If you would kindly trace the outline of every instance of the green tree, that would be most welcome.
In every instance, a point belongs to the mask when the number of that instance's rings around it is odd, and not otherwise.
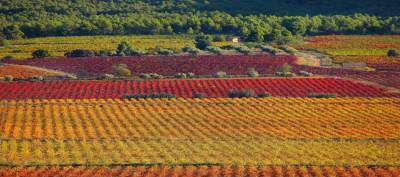
[[[204,50],[209,46],[211,46],[211,38],[209,36],[205,35],[198,35],[200,36],[196,36],[195,40],[195,44],[198,49]]]

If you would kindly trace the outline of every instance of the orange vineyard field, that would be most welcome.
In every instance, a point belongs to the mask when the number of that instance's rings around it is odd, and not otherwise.
[[[168,177],[200,177],[204,176],[219,177],[245,176],[252,177],[396,177],[400,176],[400,168],[396,167],[368,167],[364,166],[358,167],[328,167],[306,166],[289,166],[285,167],[275,166],[249,166],[245,167],[227,166],[151,166],[139,166],[135,167],[112,167],[114,168],[100,167],[95,168],[87,167],[80,167],[76,168],[70,167],[32,168],[0,168],[0,177],[20,176],[45,177],[59,176],[78,177],[82,176],[93,177],[149,177],[153,176]]]
[[[14,78],[30,78],[36,76],[48,77],[51,76],[58,76],[61,74],[60,73],[42,70],[43,69],[37,69],[30,67],[18,65],[6,65],[4,66],[0,66],[0,78],[10,76]]]
[[[352,98],[318,99],[305,98],[221,99],[194,99],[115,100],[91,100],[87,99],[77,100],[4,100],[0,102],[0,108],[2,115],[1,123],[0,164],[17,165],[91,165],[166,164],[170,165],[189,164],[257,165],[285,165],[289,164],[332,165],[400,165],[400,117],[400,98]]]

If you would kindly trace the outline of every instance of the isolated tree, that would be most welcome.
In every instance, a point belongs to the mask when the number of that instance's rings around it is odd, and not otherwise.
[[[32,57],[35,58],[42,58],[49,57],[50,55],[48,51],[47,50],[39,49],[37,51],[36,49],[33,53],[32,51]]]
[[[204,50],[209,46],[211,46],[211,40],[209,36],[205,35],[198,35],[200,36],[196,36],[195,40],[195,44],[198,49]]]

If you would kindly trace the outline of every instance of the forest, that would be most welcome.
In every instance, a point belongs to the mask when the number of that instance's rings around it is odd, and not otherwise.
[[[281,1],[273,0],[266,2],[259,0],[250,0],[229,2],[225,0],[169,0],[165,1],[155,0],[75,0],[71,1],[63,0],[58,1],[42,0],[31,1],[27,0],[11,1],[1,0],[0,5],[0,38],[11,40],[12,39],[51,36],[111,35],[150,34],[226,34],[239,36],[248,41],[281,41],[289,40],[295,36],[330,34],[400,34],[400,2],[393,0],[378,1],[374,6],[369,6],[373,0],[347,2],[343,0],[324,1],[316,0],[289,0]]]

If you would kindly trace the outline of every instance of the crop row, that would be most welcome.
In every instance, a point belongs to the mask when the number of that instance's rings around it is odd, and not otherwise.
[[[368,167],[364,166],[356,167],[337,167],[297,166],[214,166],[210,166],[203,165],[199,166],[142,166],[114,167],[110,168],[106,167],[37,167],[15,168],[0,168],[0,177],[8,177],[12,176],[27,177],[47,177],[58,176],[79,177],[83,176],[108,177],[147,177],[151,176],[168,177],[175,176],[179,177],[183,176],[188,177],[201,177],[205,176],[216,177],[216,176],[223,177],[241,176],[256,177],[292,177],[296,176],[307,177],[351,177],[395,177],[400,176],[400,168],[396,167]]]
[[[77,58],[67,58],[63,57],[57,58],[32,59],[17,61],[14,60],[6,62],[16,64],[29,65],[58,70],[70,73],[81,74],[86,74],[94,76],[98,76],[99,74],[112,73],[112,66],[121,63],[127,64],[134,75],[138,75],[142,73],[156,73],[168,76],[172,76],[178,73],[186,73],[191,72],[198,75],[209,75],[214,74],[219,71],[224,71],[230,74],[246,74],[249,68],[254,68],[261,73],[272,73],[285,63],[293,64],[296,60],[295,56],[282,55],[278,56],[260,55],[242,56],[244,55],[232,56],[221,55],[217,56],[199,56],[195,57],[189,56],[171,56],[165,57],[155,56],[133,57],[111,57]]]
[[[237,140],[257,138],[312,139],[351,139],[355,140],[372,139],[400,139],[400,99],[394,98],[376,98],[372,99],[360,98],[315,99],[291,98],[235,99],[220,98],[216,99],[126,100],[92,100],[88,99],[78,100],[5,100],[0,102],[0,111],[2,115],[0,127],[0,138],[5,139],[109,139],[187,139],[200,141],[232,139]]]
[[[234,89],[252,89],[258,94],[265,93],[269,93],[276,97],[306,97],[313,93],[334,93],[342,97],[398,97],[399,94],[386,92],[387,90],[364,84],[335,78],[259,78],[255,79],[204,79],[160,80],[146,80],[142,81],[134,80],[104,81],[61,81],[39,82],[0,82],[0,99],[31,98],[121,98],[125,95],[132,94],[167,93],[172,94],[178,97],[192,97],[197,93],[203,94],[207,97],[228,97],[229,90]]]

